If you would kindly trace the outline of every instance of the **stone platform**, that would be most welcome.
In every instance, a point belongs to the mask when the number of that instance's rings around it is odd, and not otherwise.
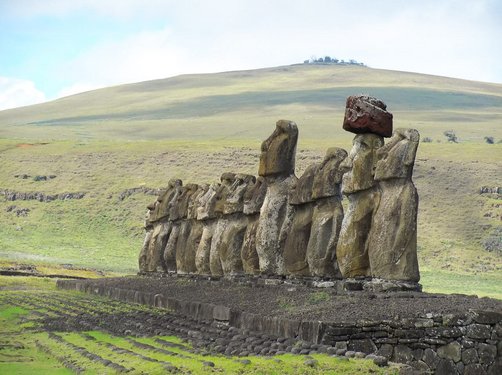
[[[339,286],[320,287],[321,283],[330,281],[318,281],[317,287],[300,284],[287,283],[287,280],[246,282],[238,282],[226,280],[211,280],[173,275],[160,278],[137,277],[91,280],[58,280],[58,287],[92,293],[133,303],[139,303],[164,308],[194,321],[211,323],[232,327],[242,336],[250,332],[257,332],[274,337],[298,340],[314,345],[342,350],[376,355],[392,361],[408,364],[421,373],[460,374],[502,374],[502,301],[474,296],[433,294],[413,292],[397,292],[377,293],[369,291],[338,291]]]

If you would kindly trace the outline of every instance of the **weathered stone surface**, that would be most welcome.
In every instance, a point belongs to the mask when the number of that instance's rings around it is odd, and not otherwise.
[[[167,242],[170,229],[170,223],[161,223],[155,225],[149,242],[147,254],[147,265],[146,272],[162,272],[164,268],[163,266],[162,257],[164,248]]]
[[[483,311],[477,310],[472,312],[473,318],[473,319],[476,323],[483,324],[495,324],[501,322],[502,322],[502,314],[501,312],[493,311]]]
[[[298,136],[298,128],[294,122],[285,120],[279,120],[276,124],[276,129],[269,138],[262,143],[259,170],[259,175],[264,177],[271,176],[287,176],[294,173],[296,147]]]
[[[437,352],[440,358],[444,358],[453,360],[455,362],[459,362],[461,359],[461,346],[458,342],[454,341],[446,345],[442,346],[437,349]]]
[[[254,215],[248,215],[248,222],[242,245],[241,252],[241,257],[243,268],[244,273],[249,274],[259,274],[260,270],[259,265],[259,258],[256,249],[256,233],[258,226],[258,215],[256,214]]]
[[[192,219],[181,222],[180,231],[177,243],[176,263],[177,267],[177,272],[183,274],[197,272],[195,257],[202,235],[204,226],[202,222]]]
[[[367,353],[365,354],[375,353],[377,350],[377,348],[373,341],[369,339],[361,339],[357,340],[350,340],[348,344],[348,349],[353,351]]]
[[[488,325],[476,324],[472,324],[467,327],[467,329],[466,336],[470,338],[479,339],[489,339],[491,334],[490,326]]]
[[[284,258],[283,254],[284,248],[284,244],[292,216],[292,210],[288,210],[288,196],[292,185],[296,183],[297,177],[293,175],[285,177],[267,177],[267,190],[263,205],[262,205],[256,233],[256,249],[259,259],[260,272],[265,274],[274,275],[285,275]]]
[[[228,194],[224,203],[224,214],[242,213],[244,208],[244,198],[246,193],[254,188],[256,180],[255,176],[244,174],[235,174],[234,181],[232,185],[230,186]]]
[[[243,212],[247,215],[259,214],[264,201],[267,189],[266,181],[264,177],[259,176],[256,180],[253,186],[246,190],[244,197],[244,201]]]
[[[340,186],[342,179],[343,171],[340,167],[340,165],[347,156],[347,152],[343,149],[334,147],[328,149],[324,158],[317,170],[314,179],[312,189],[312,198],[317,199],[335,196],[341,196]]]
[[[394,347],[394,352],[392,361],[400,363],[406,363],[411,362],[412,358],[413,360],[413,355],[412,350],[408,347],[404,345],[398,345]]]
[[[483,367],[479,364],[470,364],[464,367],[464,375],[484,375],[487,373],[486,372]]]
[[[377,160],[376,153],[377,149],[383,145],[382,137],[372,134],[358,134],[354,139],[352,148],[347,158],[340,164],[340,168],[346,171],[342,179],[342,192],[348,197],[349,203],[348,209],[343,220],[336,252],[337,260],[343,277],[370,276],[368,252],[368,235],[371,227],[373,214],[379,200],[379,193],[375,186],[374,175],[374,167]]]
[[[336,256],[342,277],[347,278],[370,275],[370,267],[368,253],[368,235],[371,227],[373,214],[377,203],[379,199],[379,191],[375,188],[369,189],[349,194],[347,197],[349,202],[347,211],[342,222],[339,238],[336,249]]]
[[[378,207],[375,211],[369,236],[369,247],[368,251],[371,273],[373,277],[395,280],[419,281],[419,274],[417,254],[417,229],[418,195],[411,178],[417,149],[419,141],[419,133],[414,129],[396,129],[393,136],[387,144],[377,150],[378,159],[374,175],[380,190],[380,197]]]
[[[168,229],[169,233],[166,245],[165,245],[163,253],[164,266],[167,271],[176,272],[176,253],[178,237],[180,232],[180,222],[168,222]]]
[[[312,194],[312,190],[315,176],[319,168],[319,164],[312,164],[307,167],[302,175],[292,187],[289,193],[289,205],[301,205],[307,203],[313,202]]]
[[[488,375],[494,375],[501,374],[502,372],[502,356],[498,358],[497,358],[493,364],[488,368]]]
[[[215,204],[214,209],[217,216],[224,214],[224,208],[226,203],[227,197],[230,193],[230,189],[233,184],[235,180],[235,173],[226,172],[221,175],[221,184],[219,185],[215,199]]]
[[[198,208],[201,204],[200,202],[202,197],[206,194],[209,189],[209,184],[202,184],[204,185],[199,185],[196,192],[193,195],[192,194],[188,203],[187,216],[188,219],[197,219],[197,212]]]
[[[452,360],[448,359],[441,359],[438,363],[435,374],[440,375],[451,375],[458,374],[457,369],[454,362]]]
[[[210,264],[211,274],[219,276],[224,275],[233,275],[243,273],[241,251],[248,222],[248,217],[243,214],[244,200],[244,196],[247,190],[252,188],[255,182],[254,176],[242,174],[224,174],[222,177],[222,187],[220,190],[221,197],[220,198],[223,203],[223,216],[218,221],[211,246],[210,255]]]
[[[475,348],[470,348],[462,351],[461,358],[462,358],[462,362],[466,365],[473,363],[478,363],[479,361],[479,357],[477,352]]]
[[[309,270],[306,255],[308,242],[310,237],[312,221],[312,217],[314,209],[314,205],[313,201],[308,203],[299,205],[290,205],[289,210],[291,211],[292,217],[285,243],[283,253],[285,270],[287,274],[298,276],[305,276],[309,275]]]
[[[147,272],[148,268],[148,250],[149,246],[152,236],[153,232],[153,228],[151,227],[146,229],[146,232],[142,247],[140,252],[138,261],[139,265],[139,268],[140,272]]]
[[[149,221],[154,222],[166,217],[169,215],[170,203],[173,197],[176,193],[183,185],[182,181],[178,179],[173,179],[168,182],[168,187],[159,194],[159,196],[154,204],[149,206],[151,210]]]
[[[386,111],[386,105],[381,101],[373,97],[362,95],[358,96],[348,96],[346,104],[345,115],[343,125],[343,129],[357,134],[366,133],[373,133],[385,137],[389,137],[392,135],[393,115]]]
[[[333,196],[320,199],[316,201],[312,216],[312,222],[309,240],[307,246],[307,252],[306,256],[310,274],[313,276],[341,278],[341,276],[336,259],[336,248],[344,214],[341,202],[341,197]]]
[[[494,362],[497,355],[497,348],[495,345],[491,345],[483,343],[480,343],[478,347],[478,351],[479,361],[481,364],[490,365]]]
[[[216,228],[217,222],[216,218],[202,221],[203,227],[201,238],[196,252],[195,261],[197,273],[203,275],[211,275],[210,264],[210,252],[213,236]]]
[[[220,183],[214,183],[209,186],[208,190],[199,198],[197,213],[197,220],[203,220],[216,218],[217,216],[215,209],[216,202],[219,188],[220,188]]]

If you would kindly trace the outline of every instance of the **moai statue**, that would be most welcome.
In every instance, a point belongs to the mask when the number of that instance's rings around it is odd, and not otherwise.
[[[166,270],[163,260],[163,255],[165,247],[171,232],[171,225],[169,211],[169,203],[178,190],[181,188],[182,184],[181,180],[174,179],[169,182],[167,189],[161,192],[150,213],[148,221],[152,225],[152,229],[148,246],[147,272],[161,272]]]
[[[254,185],[255,181],[255,177],[250,175],[242,174],[236,174],[233,184],[229,187],[223,212],[223,216],[219,218],[216,231],[211,250],[211,263],[219,261],[213,257],[213,247],[217,249],[219,254],[220,267],[216,267],[217,270],[222,269],[224,275],[237,275],[243,273],[243,268],[241,256],[241,251],[246,230],[248,223],[248,217],[243,213],[244,199],[244,195],[248,189]]]
[[[311,235],[307,247],[307,260],[309,267],[310,275],[320,277],[341,278],[341,274],[336,259],[336,249],[342,222],[344,214],[341,202],[341,190],[342,172],[340,165],[347,156],[347,152],[339,148],[331,148],[327,150],[325,158],[319,166],[314,177],[312,197],[315,201],[315,206],[312,219]]]
[[[353,141],[353,146],[347,158],[341,163],[340,168],[346,171],[342,179],[342,191],[349,201],[348,210],[343,220],[336,251],[336,255],[342,276],[346,278],[361,276],[371,276],[368,252],[368,235],[371,228],[373,215],[379,201],[379,192],[374,179],[374,172],[377,159],[377,150],[383,146],[383,136],[389,136],[392,132],[392,114],[387,112],[385,104],[377,99],[365,96],[348,97],[343,127],[347,130],[357,134]]]
[[[221,249],[222,236],[228,224],[226,220],[222,220],[222,216],[224,215],[224,210],[227,198],[231,193],[231,189],[235,181],[235,173],[222,173],[221,182],[216,196],[215,207],[215,212],[218,218],[218,220],[213,236],[210,249],[210,256],[209,260],[211,275],[216,276],[223,276],[223,270],[221,262],[221,257],[220,253]]]
[[[285,270],[288,275],[299,276],[309,276],[309,269],[306,256],[307,252],[307,247],[311,234],[312,218],[315,204],[312,195],[312,191],[314,179],[319,166],[318,164],[312,164],[307,168],[303,174],[293,186],[289,194],[289,201],[287,217],[283,226],[283,231],[287,231],[283,254]]]
[[[283,120],[276,122],[276,128],[272,135],[262,143],[259,170],[259,175],[265,178],[267,189],[266,195],[261,209],[256,234],[256,248],[259,259],[260,273],[274,275],[285,275],[283,252],[284,248],[285,234],[282,230],[283,224],[286,219],[289,191],[298,178],[294,175],[296,147],[298,136],[298,128],[294,122]]]
[[[251,187],[245,193],[244,198],[243,213],[248,217],[248,222],[241,250],[241,256],[244,273],[249,274],[259,274],[260,270],[259,265],[259,260],[256,248],[256,233],[258,226],[258,221],[260,212],[267,190],[266,182],[264,177],[259,176]]]
[[[175,256],[176,262],[176,272],[182,274],[195,273],[196,269],[195,262],[195,252],[190,252],[191,246],[188,242],[193,228],[192,229],[193,220],[188,220],[188,209],[193,196],[197,193],[199,187],[195,184],[188,184],[182,188],[178,201],[179,221],[180,219],[178,238],[176,244]]]
[[[145,218],[144,226],[145,232],[145,236],[138,260],[139,266],[139,272],[147,272],[148,268],[149,259],[148,258],[148,250],[152,235],[153,229],[153,225],[149,220],[152,212],[155,208],[155,204],[158,202],[155,202],[147,206],[148,210],[146,213]]]
[[[176,244],[177,244],[180,227],[179,219],[181,214],[179,205],[180,197],[186,189],[183,189],[182,184],[175,183],[173,190],[169,197],[168,203],[166,205],[166,210],[168,213],[169,222],[167,223],[168,227],[168,236],[167,241],[163,249],[163,253],[164,267],[167,272],[176,272]]]
[[[197,212],[197,221],[202,222],[203,228],[198,248],[197,248],[195,260],[197,273],[203,275],[211,275],[210,266],[210,253],[211,245],[217,222],[217,214],[215,210],[216,202],[220,185],[219,183],[214,183],[209,186],[207,191],[199,198]]]
[[[418,282],[420,278],[417,256],[417,225],[418,195],[412,180],[412,176],[415,158],[419,142],[419,132],[414,129],[396,129],[388,143],[378,149],[377,154],[378,159],[375,171],[375,179],[380,189],[380,201],[373,218],[373,222],[369,236],[369,259],[372,276],[378,278]]]

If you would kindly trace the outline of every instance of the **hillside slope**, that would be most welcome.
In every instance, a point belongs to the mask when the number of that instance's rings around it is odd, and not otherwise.
[[[47,103],[0,112],[0,136],[13,138],[38,137],[54,139],[96,138],[123,139],[190,139],[263,137],[267,134],[268,124],[282,117],[296,121],[302,128],[302,138],[348,137],[339,125],[342,117],[346,97],[353,94],[366,93],[380,98],[388,104],[389,110],[395,114],[397,126],[414,126],[424,134],[433,137],[440,137],[444,129],[455,129],[459,136],[467,140],[480,140],[481,135],[472,129],[484,129],[486,134],[502,138],[502,131],[499,125],[502,121],[502,85],[485,83],[418,74],[374,69],[358,66],[304,64],[256,70],[209,74],[189,75],[106,88],[67,97]]]
[[[413,127],[434,141],[420,144],[414,178],[420,197],[419,222],[419,254],[423,283],[427,290],[472,293],[502,297],[502,195],[489,193],[480,194],[480,188],[502,185],[502,124],[502,85],[350,66],[298,65],[251,71],[187,76],[113,87],[72,96],[48,103],[0,112],[0,257],[25,262],[66,263],[123,272],[135,272],[143,235],[142,222],[147,204],[155,199],[154,190],[165,186],[170,178],[181,178],[186,183],[215,182],[224,171],[257,174],[260,143],[274,130],[276,120],[284,118],[296,121],[300,130],[296,174],[300,175],[308,164],[320,160],[328,147],[336,146],[350,149],[353,135],[341,129],[346,95],[363,92],[377,96],[385,101],[394,115],[395,127]],[[457,144],[447,143],[443,131],[453,129],[461,141]],[[496,144],[486,144],[484,136],[494,136]],[[7,200],[18,192],[20,199]],[[46,202],[48,195],[57,198]]]

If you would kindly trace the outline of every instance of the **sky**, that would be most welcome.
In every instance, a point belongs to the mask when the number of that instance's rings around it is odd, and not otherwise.
[[[187,73],[206,73],[287,65],[301,62],[312,57],[329,56],[347,60],[354,59],[370,67],[423,73],[489,82],[502,83],[502,0],[174,0],[0,0],[0,110],[38,103],[85,91],[119,84],[164,78]]]

